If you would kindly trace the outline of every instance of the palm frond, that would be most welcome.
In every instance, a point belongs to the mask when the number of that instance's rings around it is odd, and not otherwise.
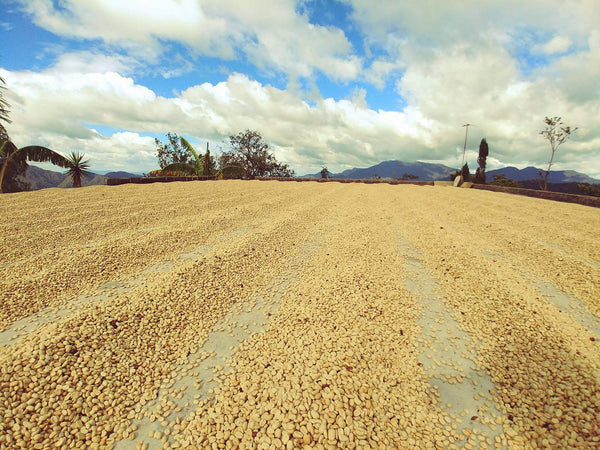
[[[69,168],[69,162],[67,158],[56,152],[45,147],[39,146],[27,146],[19,149],[17,153],[25,156],[29,161],[44,162],[49,162],[55,165],[65,168]]]
[[[4,87],[5,81],[1,76],[0,78],[0,120],[2,120],[8,123],[12,123],[11,122],[8,116],[9,112],[9,108],[10,106],[3,97],[2,92],[1,90],[5,89],[5,85]]]
[[[68,162],[68,167],[67,175],[82,177],[91,177],[93,174],[87,170],[90,166],[89,164],[89,160],[83,160],[85,155],[78,152],[73,152],[66,158]]]
[[[4,157],[8,156],[9,157],[17,151],[19,150],[13,142],[9,140],[4,140],[0,145],[0,157],[4,158]]]
[[[197,175],[198,172],[196,167],[194,165],[186,163],[173,163],[166,166],[162,169],[162,172],[175,172],[181,174],[182,176],[191,175],[189,176]]]
[[[185,138],[181,137],[180,136],[181,145],[188,151],[193,155],[196,161],[196,164],[199,164],[201,158],[198,155],[195,150],[191,145]]]

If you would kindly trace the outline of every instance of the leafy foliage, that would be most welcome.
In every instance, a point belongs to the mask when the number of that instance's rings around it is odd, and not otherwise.
[[[159,176],[195,176],[199,175],[195,164],[181,163],[172,163],[160,170]]]
[[[77,188],[81,187],[82,177],[91,177],[92,173],[88,171],[89,167],[89,160],[83,160],[85,155],[78,152],[73,152],[67,157],[68,165],[66,174],[72,177],[73,181],[72,188]]]
[[[450,180],[453,181],[459,176],[462,176],[463,180],[463,182],[466,182],[471,181],[471,177],[468,165],[466,162],[461,169],[453,172],[450,175]]]
[[[270,151],[269,145],[263,142],[260,132],[247,130],[235,136],[230,136],[231,150],[222,154],[220,158],[220,167],[233,166],[242,167],[245,171],[245,177],[252,179],[262,176],[285,177],[289,177],[294,175],[294,173],[287,164],[279,163]]]
[[[520,188],[521,184],[518,182],[512,179],[506,179],[506,178],[505,174],[501,174],[497,175],[494,175],[493,179],[494,180],[488,184],[507,187],[513,187]]]
[[[485,171],[486,167],[486,163],[487,157],[489,153],[489,147],[485,138],[483,138],[480,143],[479,150],[479,155],[477,161],[479,167],[477,168],[475,178],[475,182],[485,184],[486,180]]]
[[[577,186],[578,190],[582,192],[586,195],[600,197],[600,188],[596,186],[588,184],[589,183],[578,183]]]
[[[412,174],[408,173],[404,173],[401,178],[401,180],[415,180],[419,178],[419,176]]]
[[[155,138],[155,143],[157,147],[157,151],[156,155],[159,161],[160,168],[163,169],[170,164],[183,163],[183,164],[192,163],[193,158],[193,154],[189,152],[187,148],[184,148],[179,137],[176,133],[169,133],[167,135],[167,142],[163,143]]]
[[[326,179],[330,178],[331,174],[327,168],[328,167],[323,167],[320,173],[322,179]]]
[[[208,147],[208,141],[207,143],[207,148],[206,153],[204,157],[204,160],[203,175],[214,175],[216,171],[216,163],[214,158],[210,153],[210,151]]]
[[[470,171],[468,165],[468,163],[465,163],[462,168],[461,170],[461,174],[463,178],[463,182],[467,182],[471,181],[471,176]]]
[[[244,168],[237,166],[225,166],[220,169],[216,174],[216,179],[242,179],[246,172]]]
[[[539,133],[550,143],[551,149],[551,157],[547,168],[545,172],[539,169],[540,178],[537,179],[541,190],[548,190],[548,179],[555,154],[561,144],[562,144],[579,128],[572,128],[563,124],[561,117],[545,117],[544,123],[545,121],[546,127]]]
[[[182,160],[177,162],[172,162],[163,166],[164,160],[160,160],[160,151],[158,152],[159,160],[159,164],[161,164],[161,170],[156,174],[167,176],[171,175],[178,176],[202,176],[213,175],[215,171],[215,162],[210,153],[207,142],[207,151],[204,156],[200,156],[189,142],[181,136],[177,145],[179,153],[176,159]],[[172,142],[168,144],[169,148],[175,148]],[[177,134],[168,133],[169,139]],[[163,151],[163,156],[167,155]]]
[[[6,130],[2,124],[2,120],[3,121],[10,124],[9,113],[9,105],[4,98],[2,91],[6,89],[5,84],[5,80],[0,76],[0,133],[6,134]]]

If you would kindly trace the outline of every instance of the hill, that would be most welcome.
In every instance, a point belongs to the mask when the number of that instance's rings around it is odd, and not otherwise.
[[[363,179],[370,179],[377,175],[382,178],[400,178],[405,174],[410,174],[418,176],[418,181],[449,180],[449,174],[457,169],[443,165],[421,162],[403,162],[395,160],[393,161],[386,161],[367,168],[353,168],[332,175],[332,178]],[[534,180],[539,174],[538,169],[534,167],[529,167],[522,169],[510,166],[504,168],[487,171],[486,176],[487,180],[492,181],[494,175],[505,174],[506,178],[517,181]],[[570,170],[561,171],[557,170],[550,173],[549,178],[549,183],[570,183],[574,182],[596,184],[600,181],[579,172]],[[308,177],[321,178],[320,173],[303,175]],[[472,175],[476,170],[472,168]]]
[[[29,185],[29,190],[36,190],[54,187],[66,188],[70,188],[72,184],[72,179],[63,173],[52,171],[29,165],[27,172],[20,178]],[[93,173],[91,178],[85,178],[81,181],[83,186],[100,185],[104,184],[107,177]]]
[[[492,181],[494,175],[504,174],[507,179],[511,179],[518,181],[535,180],[539,175],[538,169],[530,166],[523,169],[519,169],[515,167],[510,166],[505,168],[486,171],[486,179]],[[572,182],[587,183],[600,183],[600,180],[595,179],[576,171],[568,170],[562,171],[558,170],[556,171],[551,171],[548,180],[551,183],[568,183]]]
[[[418,176],[418,180],[425,181],[448,179],[450,172],[457,170],[441,164],[436,164],[420,162],[403,162],[394,160],[392,161],[385,161],[373,166],[366,168],[354,168],[332,175],[333,178],[360,179],[369,179],[378,176],[382,178],[396,178],[400,179],[404,174],[410,174]],[[320,178],[320,173],[307,175],[303,177],[311,177]]]
[[[140,178],[141,176],[139,175],[123,171],[116,171],[112,172],[109,172],[104,175],[107,178]]]

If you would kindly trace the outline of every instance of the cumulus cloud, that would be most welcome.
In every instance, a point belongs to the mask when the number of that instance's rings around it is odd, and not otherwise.
[[[348,80],[356,77],[361,68],[361,59],[353,54],[351,45],[341,30],[329,27],[316,26],[309,23],[308,18],[295,12],[293,0],[240,2],[235,0],[206,0],[201,2],[194,0],[133,0],[117,2],[101,2],[94,0],[64,0],[59,7],[51,0],[23,0],[23,7],[30,14],[37,25],[61,36],[89,39],[100,39],[112,47],[127,50],[129,54],[138,58],[156,60],[161,54],[170,50],[169,42],[183,44],[195,54],[232,60],[242,53],[249,62],[266,71],[273,70],[294,76],[309,77],[318,71],[326,74],[335,80]]]
[[[550,55],[561,53],[568,51],[572,44],[571,39],[567,36],[558,35],[560,36],[556,36],[549,41],[540,46],[538,46],[533,50],[540,52]]]

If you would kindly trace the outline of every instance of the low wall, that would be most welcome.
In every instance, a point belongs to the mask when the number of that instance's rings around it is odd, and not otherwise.
[[[308,178],[286,177],[258,177],[255,179],[262,181],[283,181],[306,182],[328,182],[351,183],[376,184],[390,184],[394,185],[405,184],[420,185],[424,186],[426,185],[431,186],[435,185],[433,181],[419,181],[397,180],[371,179],[348,179],[326,178],[328,179],[320,178]]]
[[[160,183],[170,182],[185,181],[195,181],[214,180],[216,176],[166,176],[162,177],[145,177],[123,178],[107,178],[105,181],[105,185],[113,185],[130,184],[128,183],[137,184]]]
[[[581,204],[586,206],[599,207],[600,209],[600,197],[554,192],[519,188],[498,186],[477,184],[474,184],[471,188],[476,189],[520,195],[545,199],[563,202]]]

